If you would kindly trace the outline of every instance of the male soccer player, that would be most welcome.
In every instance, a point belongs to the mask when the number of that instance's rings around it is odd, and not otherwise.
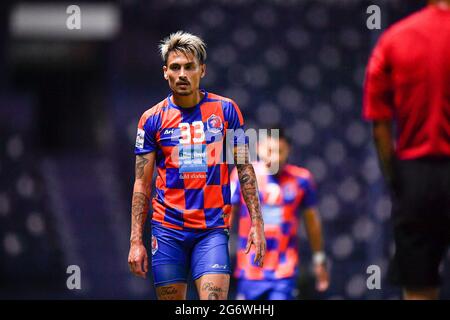
[[[303,216],[313,254],[314,270],[317,279],[316,286],[319,291],[325,291],[329,284],[329,280],[323,248],[322,230],[318,211],[316,207],[316,188],[312,175],[307,169],[293,165],[287,163],[290,147],[289,141],[281,129],[278,137],[271,135],[259,142],[258,151],[261,161],[254,164],[258,182],[260,198],[265,225],[265,232],[267,243],[267,251],[264,260],[263,268],[259,268],[252,259],[252,255],[246,255],[248,247],[245,235],[252,225],[240,193],[241,186],[237,174],[234,170],[231,177],[233,213],[238,216],[239,226],[237,265],[234,275],[238,280],[237,298],[248,300],[290,300],[295,298],[296,281],[298,274],[298,241],[299,211],[303,209]],[[279,168],[276,174],[269,173],[269,168]]]
[[[381,37],[372,53],[367,69],[365,86],[364,117],[373,122],[373,135],[383,173],[391,191],[395,246],[395,254],[390,264],[389,277],[393,283],[402,286],[404,299],[438,299],[440,279],[438,269],[450,242],[450,26],[450,0],[444,1],[429,1],[429,6],[391,26]],[[393,122],[396,124],[396,144],[392,130]]]
[[[186,299],[186,287],[188,271],[192,273],[200,299],[227,299],[229,284],[230,265],[228,247],[228,230],[231,210],[228,166],[223,161],[225,137],[228,129],[243,129],[244,120],[238,107],[234,101],[206,91],[199,88],[201,78],[206,74],[206,51],[204,42],[197,36],[179,31],[164,39],[160,47],[161,55],[164,62],[163,72],[172,92],[169,96],[145,112],[139,121],[136,143],[136,173],[132,201],[131,243],[128,261],[132,273],[144,277],[148,271],[147,252],[142,240],[143,228],[148,209],[153,170],[155,163],[157,168],[156,194],[152,201],[153,208],[152,229],[152,271],[158,299],[175,300]],[[239,136],[234,139],[234,156],[243,195],[249,210],[252,223],[248,235],[248,243],[256,248],[255,263],[260,264],[265,254],[265,240],[256,179],[254,170],[248,159],[245,139]]]

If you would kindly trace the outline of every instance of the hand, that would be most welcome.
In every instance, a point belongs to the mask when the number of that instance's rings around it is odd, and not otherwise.
[[[323,292],[327,290],[329,286],[329,276],[327,268],[325,263],[320,263],[322,264],[316,264],[314,267],[314,271],[316,279],[316,290],[320,292]]]
[[[252,225],[248,237],[248,239],[245,251],[246,255],[249,252],[252,244],[255,246],[255,256],[254,263],[261,267],[263,266],[263,260],[265,255],[266,247],[266,242],[264,232],[264,227],[263,223],[258,222]]]
[[[141,243],[136,244],[131,244],[128,260],[129,267],[131,272],[135,275],[146,279],[146,274],[148,271],[148,257],[147,252],[145,246]]]

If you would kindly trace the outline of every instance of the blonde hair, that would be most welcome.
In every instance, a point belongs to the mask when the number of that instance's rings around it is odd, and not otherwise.
[[[170,51],[179,51],[185,54],[190,53],[197,57],[198,61],[202,64],[206,61],[207,54],[206,53],[206,45],[203,40],[199,37],[190,33],[182,31],[178,31],[171,34],[163,40],[161,42],[159,46],[160,53],[163,60],[166,65],[167,61]]]

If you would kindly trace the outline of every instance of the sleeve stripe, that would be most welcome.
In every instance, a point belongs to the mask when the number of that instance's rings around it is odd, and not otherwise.
[[[241,127],[244,123],[244,120],[241,112],[239,108],[235,102],[233,101],[231,102],[238,116],[240,125]]]

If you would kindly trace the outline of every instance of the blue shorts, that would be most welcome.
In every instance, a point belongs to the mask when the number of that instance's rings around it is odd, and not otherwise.
[[[198,230],[194,229],[184,230],[178,230],[165,227],[156,224],[152,224],[152,271],[155,286],[161,286],[179,282],[187,283],[188,273],[191,270],[193,281],[206,274],[231,273],[229,252],[228,245],[229,236],[228,229],[219,228],[215,229]]]
[[[296,282],[294,278],[284,278],[286,279],[268,280],[250,280],[240,279],[238,280],[237,293],[236,299],[241,300],[294,300],[296,295],[297,287]]]

